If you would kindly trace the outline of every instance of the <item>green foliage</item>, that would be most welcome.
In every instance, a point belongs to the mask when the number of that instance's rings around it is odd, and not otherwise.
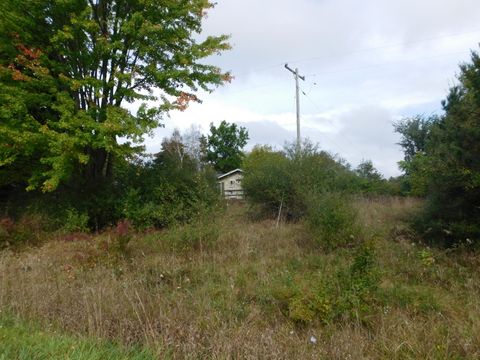
[[[426,157],[428,143],[432,128],[435,123],[439,121],[439,117],[435,115],[428,116],[418,115],[411,118],[406,118],[393,124],[396,132],[400,134],[402,138],[399,144],[403,149],[404,153],[404,160],[399,162],[399,166],[405,175],[403,181],[403,192],[408,195],[423,197],[427,195],[428,179]]]
[[[428,194],[429,174],[428,169],[429,163],[429,159],[426,153],[416,153],[410,161],[401,161],[399,164],[401,169],[405,172],[406,188],[406,192],[408,195],[420,197],[424,197]]]
[[[295,195],[290,172],[290,162],[282,152],[274,152],[270,147],[264,146],[256,146],[248,155],[245,159],[243,164],[244,176],[242,180],[242,187],[247,194],[247,198],[250,203],[261,207],[260,211],[269,216],[274,216],[279,207],[282,202],[289,213],[290,204],[293,204]]]
[[[207,139],[207,144],[208,148],[207,153],[207,159],[214,167],[218,171],[224,173],[241,167],[242,162],[244,155],[242,151],[248,140],[249,139],[247,130],[243,127],[239,127],[234,123],[230,124],[223,120],[218,127],[213,126],[213,122],[210,126],[210,134]]]
[[[84,232],[88,231],[88,227],[89,217],[87,213],[80,213],[77,209],[71,208],[66,211],[65,221],[62,227],[62,230],[67,233],[76,232]]]
[[[372,162],[369,160],[365,160],[359,164],[355,170],[357,177],[358,186],[361,192],[368,195],[396,195],[400,194],[400,189],[396,187],[392,180],[387,181],[378,170],[374,167]]]
[[[355,250],[352,262],[346,267],[337,265],[334,269],[324,267],[324,263],[321,268],[314,271],[301,268],[293,271],[287,271],[271,289],[271,294],[280,307],[289,318],[300,323],[309,323],[313,321],[328,323],[337,319],[350,318],[357,320],[362,320],[374,311],[374,306],[378,300],[376,298],[380,280],[380,275],[376,261],[375,249],[372,243],[365,243]]]
[[[62,186],[53,193],[25,192],[17,187],[12,187],[7,191],[4,199],[0,198],[0,206],[6,215],[20,219],[25,213],[44,214],[52,230],[59,230],[63,232],[79,232],[91,230],[99,230],[106,227],[114,226],[122,219],[128,219],[135,227],[143,229],[151,227],[160,228],[179,222],[187,222],[204,208],[211,208],[218,203],[219,197],[215,173],[210,167],[200,164],[198,159],[183,151],[186,145],[179,141],[168,139],[163,142],[163,150],[153,159],[139,157],[131,161],[120,159],[115,163],[112,179],[96,184],[80,182]]]
[[[480,243],[480,228],[479,224],[480,214],[480,125],[478,114],[480,110],[479,94],[480,90],[480,56],[476,53],[472,53],[471,62],[460,66],[459,84],[451,88],[446,100],[442,103],[445,114],[428,120],[425,126],[428,130],[423,151],[408,157],[402,165],[410,179],[412,186],[412,194],[425,194],[427,198],[427,204],[423,216],[417,219],[416,226],[425,236],[426,240],[451,245],[460,242]]]
[[[294,144],[287,147],[284,152],[276,152],[268,147],[255,147],[244,161],[244,176],[242,185],[247,194],[247,200],[253,205],[259,208],[262,213],[269,216],[276,216],[281,205],[283,214],[289,219],[297,220],[305,216],[312,194],[334,191],[354,192],[358,184],[355,174],[343,163],[326,152],[320,151],[308,141],[303,144],[301,153],[297,155]]]
[[[356,221],[356,212],[351,205],[352,201],[347,195],[339,193],[321,193],[319,194],[312,194],[309,198],[306,219],[311,233],[316,243],[328,248],[350,244],[358,240],[361,235],[361,230]]]
[[[155,161],[148,163],[143,167],[137,168],[138,172],[134,177],[132,188],[128,189],[127,194],[123,202],[123,216],[131,221],[137,227],[143,228],[152,227],[161,228],[177,222],[186,222],[203,209],[215,206],[219,200],[218,192],[215,175],[209,167],[197,171],[196,163],[185,157],[183,163],[175,162],[167,153],[160,153]]]
[[[204,166],[199,163],[199,159],[194,157],[188,152],[178,131],[174,131],[172,137],[164,140],[162,144],[162,151],[156,155],[153,160],[131,165],[123,174],[123,183],[128,184],[125,189],[125,196],[122,202],[122,215],[133,223],[137,227],[143,228],[152,227],[161,228],[179,222],[187,222],[205,209],[213,208],[219,202],[219,195],[214,171],[208,166]]]
[[[416,154],[425,152],[427,147],[428,137],[433,123],[437,121],[438,117],[434,115],[427,117],[420,115],[418,115],[411,118],[407,118],[393,124],[396,132],[400,134],[402,138],[399,144],[403,149],[404,153],[404,160],[407,164],[412,161]]]
[[[83,179],[96,183],[111,176],[114,162],[139,151],[143,136],[159,126],[165,113],[173,109],[184,110],[191,101],[201,101],[193,94],[200,88],[208,91],[230,79],[230,75],[201,60],[229,48],[226,36],[211,37],[198,41],[204,17],[213,4],[205,0],[190,0],[178,2],[159,3],[153,0],[138,1],[132,0],[123,1],[107,0],[98,2],[71,0],[60,1],[40,0],[6,0],[1,2],[0,43],[0,185],[16,183],[46,192],[55,190],[72,179]],[[129,111],[124,105],[136,101],[144,101],[135,115]],[[152,89],[160,89],[161,97],[152,95]],[[127,139],[121,144],[117,141],[119,137]],[[148,109],[147,101],[156,106]]]

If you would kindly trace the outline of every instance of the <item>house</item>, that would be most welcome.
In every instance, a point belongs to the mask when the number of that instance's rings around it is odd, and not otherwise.
[[[244,199],[244,194],[242,186],[243,171],[240,169],[236,169],[217,177],[217,178],[221,194],[227,199]]]

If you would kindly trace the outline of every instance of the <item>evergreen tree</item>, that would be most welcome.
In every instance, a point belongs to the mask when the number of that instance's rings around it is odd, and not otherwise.
[[[480,243],[480,56],[473,51],[471,58],[471,62],[461,65],[458,85],[451,88],[446,100],[442,102],[445,114],[432,123],[430,134],[427,141],[425,154],[422,158],[422,175],[426,182],[427,198],[427,210],[423,225],[429,237],[442,238],[449,244],[460,241],[475,242]]]

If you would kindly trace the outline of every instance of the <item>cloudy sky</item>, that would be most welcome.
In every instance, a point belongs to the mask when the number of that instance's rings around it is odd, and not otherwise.
[[[281,148],[285,142],[295,140],[295,88],[293,76],[284,67],[285,62],[307,77],[301,84],[302,137],[307,137],[324,149],[341,156],[355,166],[363,159],[370,159],[379,170],[387,176],[399,175],[397,163],[402,157],[397,135],[393,133],[392,122],[418,113],[430,114],[441,111],[440,103],[455,80],[458,64],[469,59],[469,50],[478,48],[480,40],[480,1],[476,0],[295,0],[218,0],[218,5],[209,14],[204,27],[204,35],[230,34],[233,49],[219,57],[211,58],[209,62],[231,71],[235,77],[234,81],[211,94],[201,94],[203,104],[193,105],[183,113],[175,112],[165,121],[166,128],[155,131],[155,136],[146,140],[147,150],[158,151],[162,138],[169,135],[173,128],[187,129],[191,124],[197,124],[207,133],[210,122],[217,124],[221,121],[235,122],[247,128],[250,136],[249,148],[256,144],[267,144]]]

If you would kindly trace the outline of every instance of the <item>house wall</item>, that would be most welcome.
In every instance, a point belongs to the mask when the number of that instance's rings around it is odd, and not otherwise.
[[[242,173],[235,173],[227,177],[223,178],[219,181],[220,190],[224,193],[225,198],[230,199],[243,199],[243,189],[241,183],[243,177]]]

